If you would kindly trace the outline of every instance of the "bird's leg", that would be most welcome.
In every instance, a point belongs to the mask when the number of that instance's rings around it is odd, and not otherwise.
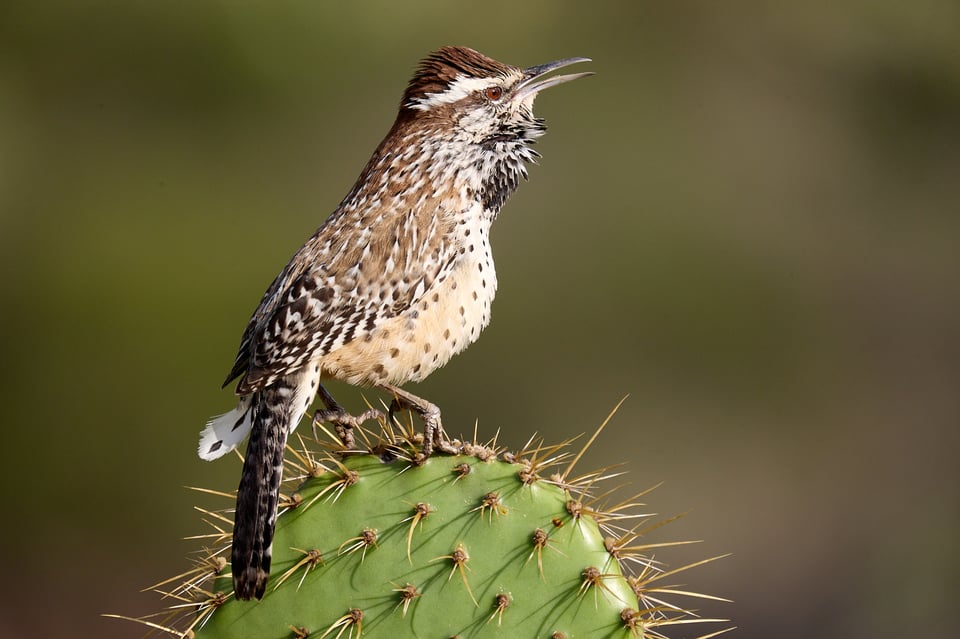
[[[450,454],[456,454],[460,452],[457,446],[447,438],[441,424],[441,416],[440,409],[435,405],[419,397],[390,384],[381,384],[380,388],[392,394],[394,398],[389,407],[388,419],[392,423],[394,413],[398,410],[411,410],[419,415],[424,423],[423,457],[427,458],[432,454],[434,446],[442,452]]]
[[[317,424],[327,421],[333,425],[337,436],[345,448],[352,449],[355,444],[353,429],[359,426],[364,422],[371,419],[382,419],[383,415],[381,411],[371,408],[357,416],[349,414],[329,393],[321,383],[318,392],[325,409],[316,411],[313,418],[312,425],[314,438],[317,439]]]

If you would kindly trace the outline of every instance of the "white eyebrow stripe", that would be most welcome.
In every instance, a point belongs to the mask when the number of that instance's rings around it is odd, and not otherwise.
[[[419,98],[409,107],[420,110],[427,110],[437,105],[454,103],[476,92],[501,83],[502,79],[498,77],[490,78],[476,78],[464,76],[458,76],[445,92],[437,93],[428,93],[423,98]]]

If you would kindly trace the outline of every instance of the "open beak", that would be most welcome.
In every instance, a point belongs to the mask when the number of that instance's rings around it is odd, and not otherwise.
[[[519,101],[535,95],[544,89],[594,74],[593,72],[584,72],[557,76],[543,77],[553,71],[573,64],[592,61],[591,59],[582,57],[573,57],[530,67],[524,70],[524,78],[517,87],[513,99]]]

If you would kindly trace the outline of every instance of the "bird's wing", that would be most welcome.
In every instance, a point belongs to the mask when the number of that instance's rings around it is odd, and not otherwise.
[[[331,352],[351,341],[363,337],[383,321],[399,314],[417,302],[437,279],[453,266],[458,254],[451,239],[455,225],[440,211],[429,217],[411,210],[381,221],[378,228],[346,228],[342,219],[331,219],[299,251],[267,291],[245,332],[237,359],[228,381],[243,375],[237,389],[237,394],[247,394],[270,384],[314,358]]]

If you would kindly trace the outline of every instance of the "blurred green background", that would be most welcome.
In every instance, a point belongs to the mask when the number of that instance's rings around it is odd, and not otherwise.
[[[201,463],[194,450],[204,419],[233,406],[231,393],[220,390],[246,320],[274,275],[344,195],[395,115],[395,107],[416,60],[441,44],[463,44],[513,64],[530,65],[568,56],[590,56],[598,76],[545,93],[537,104],[552,130],[539,146],[544,160],[502,212],[493,239],[501,285],[491,325],[479,342],[415,390],[441,405],[449,432],[479,432],[518,447],[536,430],[556,440],[594,429],[622,395],[631,395],[583,466],[628,461],[634,488],[666,482],[646,499],[663,516],[692,511],[655,537],[704,539],[699,546],[659,554],[671,565],[729,551],[735,555],[677,580],[736,602],[703,606],[704,613],[731,617],[743,637],[960,637],[956,600],[960,590],[960,285],[960,5],[952,0],[792,3],[738,2],[298,2],[6,2],[0,5],[0,337],[4,446],[0,540],[7,553],[0,603],[0,635],[7,637],[137,637],[142,629],[98,614],[152,612],[159,601],[137,590],[183,569],[195,543],[179,539],[202,530],[188,485],[233,489],[240,473],[236,460]],[[360,393],[334,384],[332,391],[351,408],[361,407]]]

